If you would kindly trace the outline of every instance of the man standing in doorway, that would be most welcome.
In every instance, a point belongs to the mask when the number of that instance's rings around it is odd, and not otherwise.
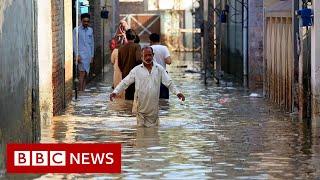
[[[144,47],[142,50],[142,59],[143,63],[137,66],[130,71],[129,75],[125,77],[110,95],[110,100],[113,101],[116,96],[123,91],[132,84],[135,83],[136,91],[135,93],[136,111],[137,122],[139,127],[150,127],[159,125],[159,103],[160,85],[161,83],[170,89],[170,91],[177,95],[177,97],[183,101],[185,100],[185,96],[178,90],[172,80],[163,67],[154,61],[153,56],[154,56],[153,51],[151,47]]]
[[[82,25],[73,29],[73,49],[76,61],[78,62],[79,80],[79,91],[84,91],[86,84],[86,78],[89,73],[90,69],[90,64],[93,63],[94,53],[94,43],[93,30],[90,26],[89,28],[90,19],[90,15],[87,13],[85,13],[81,15],[81,19]],[[78,30],[78,46],[77,43],[77,28]]]
[[[155,61],[159,64],[166,70],[166,64],[170,65],[171,64],[171,60],[170,53],[167,47],[165,46],[160,44],[160,35],[155,33],[152,33],[149,37],[151,47],[153,48],[154,52],[154,57]],[[160,98],[163,99],[169,99],[169,91],[167,87],[162,84],[161,83],[160,90]]]
[[[128,29],[126,32],[126,37],[128,41],[127,44],[126,44],[119,48],[118,55],[118,64],[119,68],[122,73],[122,78],[125,78],[134,67],[140,64],[141,64],[141,48],[139,44],[133,42],[136,38],[136,36],[132,29]],[[125,94],[125,99],[128,100],[133,100],[134,98],[135,87],[133,83],[132,85],[127,88]]]

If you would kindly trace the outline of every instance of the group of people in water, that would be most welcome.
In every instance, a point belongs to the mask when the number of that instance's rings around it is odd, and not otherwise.
[[[170,65],[172,61],[169,50],[166,46],[160,44],[160,35],[155,33],[149,35],[150,45],[141,48],[139,36],[135,32],[133,29],[129,29],[127,22],[122,20],[119,24],[116,34],[110,42],[111,56],[111,61],[114,67],[113,84],[113,91],[110,95],[110,100],[118,99],[133,100],[133,113],[136,114],[138,126],[146,127],[159,126],[159,98],[169,99],[169,90],[184,102],[185,97],[177,88],[166,70],[166,65]],[[79,78],[80,82],[79,86],[79,90],[84,90],[85,86],[85,77],[89,72],[90,68],[90,64],[93,60],[94,54],[93,30],[89,27],[90,17],[88,14],[82,14],[81,17],[82,25],[74,29],[74,38],[78,34],[78,39],[74,41],[74,46],[75,58],[78,63]]]

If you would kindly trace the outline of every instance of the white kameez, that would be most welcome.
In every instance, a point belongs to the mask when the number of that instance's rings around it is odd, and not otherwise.
[[[161,81],[173,94],[178,94],[179,92],[174,84],[172,80],[163,67],[155,62],[153,62],[153,66],[150,74],[148,70],[143,64],[137,66],[131,70],[128,76],[123,79],[113,92],[114,93],[118,94],[126,89],[130,85],[135,82],[135,100],[137,104],[137,120],[138,126],[143,126],[147,127],[156,126],[159,124],[159,101],[160,87]]]

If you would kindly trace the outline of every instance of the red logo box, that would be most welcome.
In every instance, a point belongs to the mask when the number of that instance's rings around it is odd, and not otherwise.
[[[121,144],[7,144],[7,172],[10,173],[121,173]]]

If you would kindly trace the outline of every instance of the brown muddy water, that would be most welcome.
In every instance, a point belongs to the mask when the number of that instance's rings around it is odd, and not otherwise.
[[[197,73],[185,73],[186,69],[199,66],[199,64],[184,56],[176,56],[174,63],[167,69],[177,85],[186,94],[186,102],[181,102],[172,94],[169,101],[160,101],[160,126],[156,128],[137,128],[135,118],[131,114],[131,101],[117,101],[112,103],[108,100],[111,89],[112,70],[108,71],[103,78],[91,83],[87,90],[81,94],[78,100],[71,103],[64,115],[56,117],[49,122],[43,124],[41,142],[70,143],[98,143],[117,142],[122,143],[122,173],[113,175],[103,174],[53,174],[22,176],[9,176],[18,179],[140,179],[293,179],[320,179],[320,138],[319,129],[313,128],[305,122],[299,121],[295,118],[281,112],[266,102],[263,98],[251,97],[248,91],[231,82],[224,82],[219,86],[210,81],[206,87],[203,83],[202,76]]]

